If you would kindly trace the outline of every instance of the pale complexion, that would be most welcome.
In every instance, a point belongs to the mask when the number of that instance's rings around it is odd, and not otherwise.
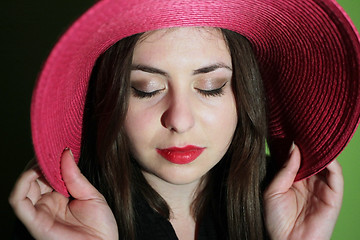
[[[229,147],[237,122],[236,104],[231,86],[232,68],[231,56],[220,30],[209,28],[177,28],[169,30],[160,30],[147,34],[136,46],[134,50],[132,69],[130,78],[132,90],[129,102],[129,107],[125,123],[125,128],[131,142],[133,156],[143,168],[144,176],[153,188],[164,198],[171,208],[171,213],[170,221],[180,239],[193,239],[195,235],[195,223],[190,210],[190,206],[201,178],[215,165],[219,162]],[[183,147],[188,145],[194,145],[206,149],[194,161],[186,164],[175,164],[162,157],[156,150],[171,147]]]
[[[139,42],[135,49],[131,79],[133,90],[126,122],[127,132],[132,143],[132,153],[143,168],[145,177],[153,187],[167,202],[172,209],[171,220],[179,239],[194,239],[195,223],[190,212],[190,205],[200,180],[221,158],[228,148],[236,123],[235,104],[230,86],[231,74],[231,59],[221,35],[217,30],[202,28],[185,28],[187,29],[165,30],[148,33],[145,39]],[[24,224],[35,239],[45,240],[52,239],[118,239],[118,227],[113,214],[105,199],[88,181],[80,172],[75,163],[71,151],[64,151],[61,160],[61,173],[72,199],[63,196],[52,189],[37,170],[31,169],[23,173],[16,183],[9,200],[17,216]],[[343,189],[343,180],[340,165],[335,161],[319,173],[305,180],[293,183],[300,164],[300,149],[295,146],[288,161],[274,179],[264,194],[264,203],[265,223],[271,239],[281,240],[298,239],[330,239],[341,206]],[[153,149],[159,147],[181,146],[185,144],[193,144],[205,147],[204,152],[192,163],[179,166],[162,159]],[[161,74],[154,74],[154,69],[161,70]],[[139,98],[151,92],[151,97]]]

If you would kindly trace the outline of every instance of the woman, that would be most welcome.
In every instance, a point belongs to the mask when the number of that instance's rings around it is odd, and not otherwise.
[[[40,239],[65,238],[138,239],[177,239],[263,239],[267,234],[273,239],[329,239],[341,205],[342,191],[342,179],[340,167],[336,161],[316,175],[302,181],[293,183],[300,166],[300,151],[295,145],[291,151],[289,159],[275,177],[264,193],[264,211],[262,205],[262,196],[265,185],[266,167],[265,150],[266,124],[264,100],[259,72],[249,43],[244,37],[231,31],[205,27],[182,27],[152,31],[122,39],[99,57],[92,73],[85,106],[81,150],[80,167],[91,183],[76,169],[71,152],[67,150],[62,154],[61,173],[72,200],[58,193],[38,179],[40,175],[34,170],[27,171],[19,180],[10,199],[15,211],[34,237]]]

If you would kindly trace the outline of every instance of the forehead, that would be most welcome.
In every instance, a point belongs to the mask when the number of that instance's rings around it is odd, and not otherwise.
[[[160,59],[171,58],[191,58],[195,61],[198,57],[202,62],[206,57],[211,61],[231,62],[230,54],[224,37],[220,29],[207,27],[180,27],[178,28],[171,28],[158,30],[144,33],[138,42],[135,47],[133,60],[134,62],[141,61],[149,62],[150,61],[156,61]]]
[[[208,27],[175,27],[171,28],[167,28],[151,31],[145,32],[140,39],[140,42],[145,41],[155,41],[164,36],[167,35],[171,38],[172,37],[177,37],[182,36],[186,38],[186,36],[191,36],[195,35],[204,37],[210,39],[216,39],[221,40],[223,39],[221,30],[220,28]]]

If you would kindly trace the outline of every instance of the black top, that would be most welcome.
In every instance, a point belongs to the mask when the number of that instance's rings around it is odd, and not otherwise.
[[[156,212],[143,200],[139,200],[136,204],[136,210],[138,216],[136,220],[136,227],[137,239],[146,240],[178,240],[174,229],[169,221]],[[212,240],[223,239],[225,238],[220,238],[220,234],[217,233],[217,229],[218,229],[212,216],[210,213],[203,217],[199,225],[197,232],[196,240]]]
[[[138,216],[140,216],[136,218],[136,232],[138,240],[178,240],[175,232],[170,222],[152,209],[144,200],[136,201],[136,211]],[[217,227],[211,213],[205,216],[204,216],[202,221],[200,222],[197,234],[196,240],[211,240],[224,239],[217,232]],[[14,240],[33,240],[33,239],[28,232],[24,226],[18,221],[15,228],[14,235]]]

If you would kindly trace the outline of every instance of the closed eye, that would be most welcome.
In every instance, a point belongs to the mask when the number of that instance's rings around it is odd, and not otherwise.
[[[150,98],[156,95],[162,91],[163,90],[165,89],[159,89],[154,91],[148,92],[142,91],[138,89],[137,89],[134,87],[132,87],[132,92],[134,97],[141,98]]]
[[[226,81],[220,88],[213,89],[209,90],[199,89],[201,88],[196,88],[197,91],[201,94],[206,97],[213,97],[222,96],[224,94],[224,90],[223,89],[227,83]]]

